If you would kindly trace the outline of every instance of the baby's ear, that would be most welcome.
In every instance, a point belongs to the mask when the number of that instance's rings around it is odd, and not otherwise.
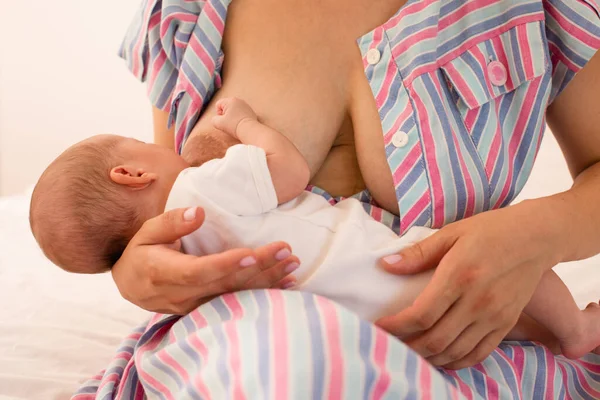
[[[143,189],[151,185],[157,178],[156,174],[144,171],[144,169],[135,167],[128,165],[120,165],[110,170],[110,177],[112,181],[120,185],[124,185],[136,190]]]

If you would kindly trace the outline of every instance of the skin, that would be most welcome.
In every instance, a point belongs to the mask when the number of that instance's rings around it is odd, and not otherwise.
[[[401,253],[402,259],[381,263],[392,274],[409,274],[437,267],[433,280],[411,307],[396,315],[382,319],[377,324],[392,334],[409,339],[407,343],[434,364],[454,368],[471,366],[487,357],[515,324],[538,284],[543,273],[560,262],[583,259],[600,253],[600,210],[595,205],[600,199],[600,110],[596,96],[600,91],[600,55],[596,55],[547,110],[547,120],[562,149],[574,179],[574,186],[566,192],[489,212],[446,226],[433,236]],[[237,0],[230,5],[224,41],[225,63],[223,74],[224,85],[193,130],[189,145],[214,137],[222,147],[235,143],[211,126],[210,118],[215,115],[214,102],[222,97],[238,96],[248,101],[264,123],[281,132],[293,142],[307,160],[311,171],[311,182],[335,195],[349,195],[367,187],[381,206],[393,212],[398,212],[390,171],[385,158],[381,126],[374,100],[364,73],[355,39],[384,22],[402,5],[403,1],[381,0],[370,2],[352,0],[342,3],[316,1]],[[120,289],[130,292],[130,299],[142,306],[146,304],[134,278],[121,270],[137,271],[135,277],[147,281],[141,262],[152,263],[157,271],[169,271],[170,253],[163,251],[160,258],[150,256],[151,249],[165,249],[165,244],[145,249],[132,248],[139,258],[123,257],[113,274]],[[169,142],[173,134],[162,123],[156,126],[156,137]],[[171,233],[146,244],[166,243],[179,237]],[[162,122],[166,118],[162,111],[154,110],[155,121]],[[191,148],[187,154],[190,160],[202,156]],[[181,312],[199,303],[187,300]],[[174,276],[170,281],[171,287],[177,287],[179,280]],[[153,304],[162,305],[166,302],[157,298]]]

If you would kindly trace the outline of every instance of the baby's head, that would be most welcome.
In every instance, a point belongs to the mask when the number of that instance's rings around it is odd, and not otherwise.
[[[85,273],[97,273],[109,270],[119,258],[130,240],[145,221],[163,212],[169,192],[177,176],[187,165],[183,159],[170,149],[115,135],[98,135],[83,141],[69,148],[50,164],[40,178],[33,192],[30,210],[30,221],[32,232],[46,256],[57,265],[70,272]]]

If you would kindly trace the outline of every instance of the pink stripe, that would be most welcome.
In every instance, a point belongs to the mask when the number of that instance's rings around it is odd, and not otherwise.
[[[399,130],[401,125],[405,123],[408,118],[412,115],[412,108],[408,102],[407,104],[403,109],[396,119],[393,125],[389,130],[384,136],[384,142],[387,146],[391,141],[395,133]]]
[[[401,233],[404,233],[408,228],[412,226],[415,221],[422,213],[427,207],[430,203],[430,196],[429,191],[430,190],[426,189],[422,196],[417,201],[404,215],[401,221]]]
[[[533,65],[533,61],[531,55],[531,50],[526,26],[517,26],[517,33],[521,59],[525,71],[526,79],[530,79],[534,77],[535,74]]]
[[[512,136],[508,148],[508,158],[513,161],[507,165],[509,169],[504,187],[495,206],[496,208],[503,203],[507,196],[510,188],[512,187],[512,180],[514,168],[514,156],[518,149],[528,123],[530,118],[531,108],[535,103],[535,99],[538,93],[541,82],[541,78],[537,78],[531,81],[523,103],[524,107],[529,105],[529,108],[521,110]]]
[[[464,121],[465,126],[470,136],[474,125],[481,110],[481,108],[475,108],[473,109],[468,109],[465,114]]]
[[[499,391],[498,382],[491,378],[490,378],[489,374],[486,370],[481,363],[473,367],[478,371],[481,372],[483,376],[486,388],[486,394],[485,399],[499,399]]]
[[[543,348],[545,354],[546,362],[546,374],[545,397],[547,400],[551,400],[555,397],[553,395],[554,393],[554,381],[556,374],[556,364],[554,359],[554,355],[545,347]]]
[[[187,340],[190,346],[196,350],[200,356],[202,360],[208,361],[208,351],[206,346],[201,342],[199,337],[197,333],[189,336]],[[193,383],[195,387],[200,393],[202,398],[210,398],[208,389],[204,383],[203,379],[201,374],[197,374],[194,378]]]
[[[379,110],[385,103],[388,98],[392,83],[395,77],[397,77],[397,69],[394,62],[389,62],[386,68],[386,72],[384,80],[380,89],[375,98]],[[398,121],[395,122],[398,123]]]
[[[563,53],[562,48],[558,47],[555,43],[549,41],[548,46],[554,60],[558,60],[567,66],[570,70],[574,72],[578,72],[581,68],[581,67],[574,63]]]
[[[168,354],[164,349],[156,353],[156,357],[165,364],[174,370],[178,375],[178,376],[182,378],[182,381],[186,382],[189,380],[189,376],[186,370],[169,354]]]
[[[420,374],[419,378],[421,391],[421,399],[432,399],[431,387],[432,387],[431,375],[430,366],[427,362],[421,360],[420,367]]]
[[[421,99],[411,86],[410,91],[416,107],[416,112],[418,120],[421,124],[422,134],[422,138],[424,143],[425,155],[429,169],[430,184],[433,194],[432,221],[434,229],[442,226],[444,221],[444,207],[445,201],[442,189],[442,184],[441,175],[437,163],[436,150],[436,146],[432,136],[431,127],[429,123],[427,108],[423,103]]]
[[[273,381],[275,382],[274,395],[274,399],[284,399],[289,397],[289,385],[288,370],[291,366],[288,351],[288,335],[286,323],[287,316],[285,306],[285,300],[280,290],[270,290],[267,292],[270,299],[272,328],[272,335],[271,339],[273,343],[273,370],[275,375]]]
[[[505,86],[505,90],[513,90],[515,86],[510,69],[508,68],[509,62],[507,58],[504,46],[499,36],[492,39],[491,43],[497,58],[506,68],[507,72],[506,71],[507,79]],[[502,89],[498,87],[495,91],[502,91]],[[522,52],[526,52],[529,50],[525,50]],[[487,73],[487,67],[486,70]]]
[[[589,394],[590,398],[596,399],[600,399],[600,391],[596,390],[590,386],[586,376],[582,370],[580,365],[575,362],[569,362],[574,368],[576,374],[576,378],[587,393]]]
[[[589,34],[589,32],[582,30],[581,27],[573,23],[563,15],[561,14],[559,10],[554,7],[550,1],[544,4],[545,10],[562,26],[569,35],[573,36],[582,42],[586,44],[595,49],[600,48],[600,38]]]
[[[241,380],[243,373],[240,358],[240,346],[237,331],[237,326],[236,322],[243,317],[243,310],[235,294],[227,294],[222,297],[224,302],[232,313],[232,320],[226,321],[224,324],[224,328],[225,334],[228,340],[228,348],[229,362],[228,362],[233,380],[233,399],[246,399]]]
[[[467,15],[475,11],[479,11],[483,8],[500,2],[497,0],[480,0],[478,1],[468,1],[451,13],[440,18],[438,25],[440,31],[454,24]]]
[[[138,365],[142,365],[143,359],[146,354],[155,350],[162,341],[162,339],[167,333],[173,324],[165,324],[164,326],[160,327],[146,343],[138,348],[135,357],[135,363]],[[168,389],[168,388],[158,381],[151,375],[146,372],[144,368],[139,368],[138,371],[140,379],[141,380],[150,385],[157,391],[164,395],[168,399],[174,399],[173,395]]]
[[[432,26],[420,30],[404,38],[395,45],[392,49],[392,53],[395,58],[401,57],[406,51],[415,46],[418,46],[420,41],[421,42],[428,39],[435,38],[438,33],[438,26]]]
[[[417,142],[403,160],[395,171],[393,175],[396,186],[400,184],[404,179],[413,169],[416,164],[420,158],[422,154],[420,145]]]
[[[384,25],[384,29],[395,28],[398,26],[399,21],[403,18],[410,16],[408,15],[416,14],[423,10],[438,0],[420,0],[407,5],[405,7],[401,8],[399,12],[387,22]]]
[[[163,38],[166,36],[172,24],[178,26],[180,22],[197,23],[198,15],[192,13],[186,12],[174,12],[168,14],[161,20],[160,29],[160,37]]]
[[[485,55],[484,55],[479,47],[476,46],[472,48],[471,52],[473,55],[477,60],[484,71],[486,71],[489,60],[487,60]],[[485,83],[487,88],[487,90],[490,95],[494,93],[493,91],[493,87],[490,81],[490,79],[485,79]]]
[[[203,8],[202,11],[209,19],[217,30],[222,36],[224,29],[224,23],[223,21],[214,8],[212,2],[207,2]]]
[[[390,386],[391,379],[386,365],[388,345],[388,336],[377,328],[375,335],[375,341],[373,351],[373,362],[379,373],[379,377],[373,388],[372,399],[381,399]]]
[[[567,382],[568,384],[569,375],[567,372],[566,368],[563,365],[561,361],[557,359],[557,364],[561,372],[562,376],[562,382],[566,384]],[[570,400],[572,399],[572,396],[569,395],[569,391],[567,386],[565,389],[565,390],[567,398]]]
[[[131,373],[131,369],[135,367],[135,362],[133,356],[125,367],[122,373],[122,381],[125,381]],[[139,398],[140,394],[142,397],[144,393],[143,387],[138,379],[136,387],[136,394]],[[116,397],[117,399],[124,398],[123,393],[126,385],[119,385],[118,392]]]
[[[473,400],[473,392],[471,388],[462,380],[454,370],[448,370],[444,369],[445,374],[453,377],[456,384],[457,384],[459,392],[469,400]]]
[[[153,8],[153,4],[149,4],[147,8],[144,11],[143,19],[140,22],[141,27],[140,30],[140,34],[136,43],[133,49],[133,56],[132,71],[134,75],[139,77],[143,76],[144,72],[140,72],[140,68],[139,61],[142,56],[140,53],[140,49],[147,38],[148,30],[149,17],[151,12]]]
[[[516,386],[521,387],[521,382],[522,382],[525,363],[524,349],[519,346],[514,346],[513,349],[514,354],[513,359],[513,369],[515,374],[518,381]]]
[[[324,330],[327,337],[327,348],[328,352],[327,356],[329,373],[327,378],[328,384],[328,399],[342,399],[344,386],[344,364],[340,345],[341,341],[340,324],[336,307],[331,301],[317,296],[317,302],[322,315],[321,319],[326,322],[326,329]]]
[[[496,119],[497,123],[490,149],[487,158],[485,167],[487,175],[490,180],[493,175],[494,169],[497,163],[502,145],[502,129],[500,120],[499,115],[500,101],[494,99],[494,103],[496,115]]]
[[[372,207],[370,213],[372,218],[379,222],[382,222],[382,210],[378,207]]]
[[[434,63],[426,64],[413,70],[411,74],[405,78],[405,84],[408,86],[419,76],[439,69],[441,65],[444,65],[479,43],[499,35],[509,30],[518,25],[530,22],[540,21],[544,20],[544,14],[542,13],[531,15],[527,15],[511,20],[511,22],[505,25],[495,29],[473,37],[466,41],[459,47],[443,56]]]
[[[585,369],[595,373],[600,374],[600,364],[596,364],[588,362],[582,359],[578,360],[578,361]]]
[[[516,377],[516,368],[515,364],[512,359],[509,358],[503,350],[499,350],[494,353],[498,355],[505,360],[508,365],[508,366],[513,373],[515,373],[516,384],[516,388],[519,396],[518,398],[520,399],[523,397],[522,394],[522,388],[521,381],[520,377]]]
[[[459,92],[463,100],[470,109],[477,107],[479,104],[479,102],[472,91],[471,88],[464,79],[461,73],[458,71],[451,62],[444,66],[447,73],[450,77],[454,86]]]

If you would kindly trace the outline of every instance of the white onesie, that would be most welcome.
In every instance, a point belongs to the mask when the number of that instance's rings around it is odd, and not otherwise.
[[[369,321],[397,312],[410,305],[430,280],[432,272],[409,276],[397,276],[387,273],[379,267],[378,260],[430,235],[434,231],[426,228],[413,228],[401,237],[382,224],[377,222],[366,213],[360,202],[354,199],[344,200],[333,206],[321,196],[306,191],[293,200],[279,206],[269,170],[264,150],[255,146],[237,145],[230,148],[223,159],[212,160],[199,167],[186,169],[178,177],[172,189],[166,206],[166,210],[199,206],[205,210],[206,219],[201,228],[182,239],[184,253],[198,255],[212,254],[235,248],[254,248],[276,241],[284,241],[290,244],[294,254],[301,260],[301,266],[294,274],[298,280],[297,289],[321,295],[337,302]]]

